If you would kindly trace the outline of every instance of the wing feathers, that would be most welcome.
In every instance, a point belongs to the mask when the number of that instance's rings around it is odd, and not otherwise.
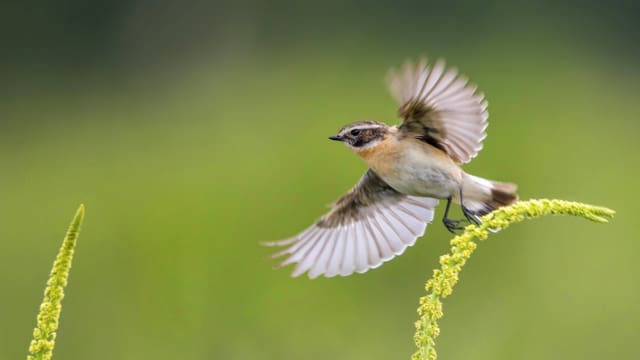
[[[351,233],[352,224],[348,224],[350,225],[346,225],[345,234],[347,238],[345,244],[345,250],[342,262],[340,268],[340,275],[345,276],[353,273],[352,267],[355,261],[355,249],[356,241],[359,241],[359,239],[354,239]]]
[[[354,225],[354,238],[360,240],[356,242],[356,271],[361,273],[367,270],[370,262],[369,247],[369,238],[365,237],[361,227],[362,223],[357,221]]]
[[[368,223],[362,223],[361,225],[362,235],[367,241],[368,254],[367,259],[369,264],[380,264],[382,263],[381,259],[381,255],[380,248],[377,243],[376,234],[370,234],[368,230]],[[376,265],[370,265],[373,267]]]
[[[333,250],[335,246],[335,239],[328,235],[323,243],[323,248],[315,263],[309,271],[309,277],[313,278],[318,276],[320,274],[327,271],[328,265],[328,261]]]
[[[438,60],[432,67],[425,60],[421,60],[416,67],[412,62],[407,61],[400,72],[394,69],[390,70],[387,80],[391,93],[400,106],[399,113],[404,119],[400,129],[429,143],[438,143],[457,163],[466,163],[476,156],[482,145],[484,139],[488,116],[487,109],[487,104],[482,93],[478,93],[475,85],[469,84],[467,77],[459,76],[456,69],[452,68],[447,69],[444,60]]]
[[[311,251],[314,246],[317,245],[316,239],[322,235],[318,228],[314,230],[316,230],[309,238],[305,239],[304,244],[293,252],[291,257],[286,260],[281,264],[284,266],[296,262],[300,261],[306,257],[309,257]]]
[[[315,238],[312,244],[307,252],[303,256],[293,273],[293,276],[298,276],[303,273],[310,269],[313,265],[317,263],[320,255],[326,245],[327,234],[320,232]]]
[[[402,195],[390,189],[370,170],[352,191],[336,202],[334,209],[315,224],[294,238],[278,242],[266,243],[265,245],[289,247],[273,256],[290,255],[279,266],[297,263],[291,276],[298,276],[306,272],[311,279],[323,275],[329,277],[337,275],[346,276],[355,272],[362,273],[383,263],[400,254],[409,246],[413,245],[418,237],[423,235],[427,225],[433,218],[433,210],[437,203],[435,199]]]
[[[372,218],[371,221],[378,232],[379,237],[382,243],[386,244],[386,245],[390,252],[383,253],[382,259],[386,260],[390,259],[399,254],[402,253],[402,242],[398,240],[393,231],[386,226],[386,224],[380,221],[376,218]]]
[[[324,276],[332,277],[338,274],[340,270],[340,265],[342,261],[342,256],[344,252],[345,239],[342,228],[338,228],[333,235],[333,239],[334,239],[336,243],[329,260],[327,269]],[[319,273],[319,275],[323,273]]]

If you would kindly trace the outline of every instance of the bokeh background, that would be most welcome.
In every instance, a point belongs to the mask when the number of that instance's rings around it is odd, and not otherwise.
[[[515,226],[482,244],[467,266],[453,295],[445,301],[438,350],[442,359],[628,359],[640,357],[639,215],[640,49],[640,3],[629,1],[514,2],[510,1],[327,1],[302,4],[296,1],[67,1],[3,2],[0,6],[0,72],[0,244],[0,359],[24,358],[48,271],[77,205],[84,202],[87,212],[64,304],[55,359],[407,359],[413,352],[415,310],[425,282],[451,238],[438,219],[425,236],[399,258],[365,275],[327,279],[289,278],[290,269],[272,270],[271,249],[259,247],[259,241],[285,238],[305,228],[325,211],[325,206],[351,187],[366,169],[362,161],[326,138],[347,122],[370,118],[396,123],[394,104],[382,82],[388,67],[420,54],[447,59],[480,86],[490,100],[490,125],[483,152],[464,169],[480,176],[519,183],[521,198],[549,197],[606,205],[618,211],[613,223],[602,225],[575,218],[545,218]]]

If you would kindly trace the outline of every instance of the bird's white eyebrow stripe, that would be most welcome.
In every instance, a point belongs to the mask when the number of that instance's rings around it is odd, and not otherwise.
[[[364,127],[356,126],[358,127],[348,128],[344,130],[343,129],[343,133],[347,133],[354,130],[370,130],[382,128],[379,126],[370,126]]]

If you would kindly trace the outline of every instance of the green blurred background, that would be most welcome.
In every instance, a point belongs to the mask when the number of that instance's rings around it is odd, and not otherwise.
[[[399,258],[365,275],[327,279],[289,278],[290,268],[274,271],[269,249],[260,247],[257,242],[288,237],[305,228],[360,177],[366,166],[345,148],[327,140],[342,124],[368,118],[395,123],[395,106],[381,80],[389,67],[421,54],[445,58],[473,80],[489,97],[491,118],[484,150],[465,170],[484,177],[519,183],[521,198],[559,198],[609,206],[619,212],[611,224],[601,225],[574,218],[546,218],[513,226],[482,244],[467,266],[453,295],[445,303],[438,348],[441,359],[640,359],[637,341],[640,330],[638,154],[640,73],[639,2],[509,2],[505,1],[403,2],[331,1],[303,4],[292,0],[235,2],[93,1],[3,2],[0,6],[0,72],[0,219],[0,283],[0,359],[24,358],[48,271],[76,206],[84,202],[87,213],[65,299],[55,359],[407,359],[413,351],[415,310],[425,282],[451,238],[440,222],[441,207],[426,236]]]

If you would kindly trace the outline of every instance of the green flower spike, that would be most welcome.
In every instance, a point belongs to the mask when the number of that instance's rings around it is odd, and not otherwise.
[[[64,296],[63,290],[66,285],[71,265],[73,255],[80,228],[84,215],[84,205],[80,205],[68,229],[66,236],[58,253],[48,280],[43,299],[37,319],[37,326],[34,330],[33,335],[33,340],[30,342],[28,360],[47,360],[51,359],[55,343],[57,329],[61,311],[61,302]]]
[[[437,322],[443,315],[441,300],[449,296],[458,280],[460,271],[477,246],[475,239],[484,240],[488,237],[489,233],[501,230],[513,223],[546,215],[567,215],[580,216],[592,221],[604,223],[614,215],[615,211],[607,208],[573,202],[558,200],[541,199],[524,201],[494,211],[482,217],[480,226],[470,225],[466,227],[464,232],[450,240],[451,248],[449,253],[440,257],[440,269],[434,270],[432,278],[428,280],[425,286],[427,295],[420,298],[420,304],[418,309],[419,319],[416,323],[416,332],[414,338],[418,351],[413,355],[412,360],[434,360],[438,357],[435,348],[435,340],[440,331]]]

